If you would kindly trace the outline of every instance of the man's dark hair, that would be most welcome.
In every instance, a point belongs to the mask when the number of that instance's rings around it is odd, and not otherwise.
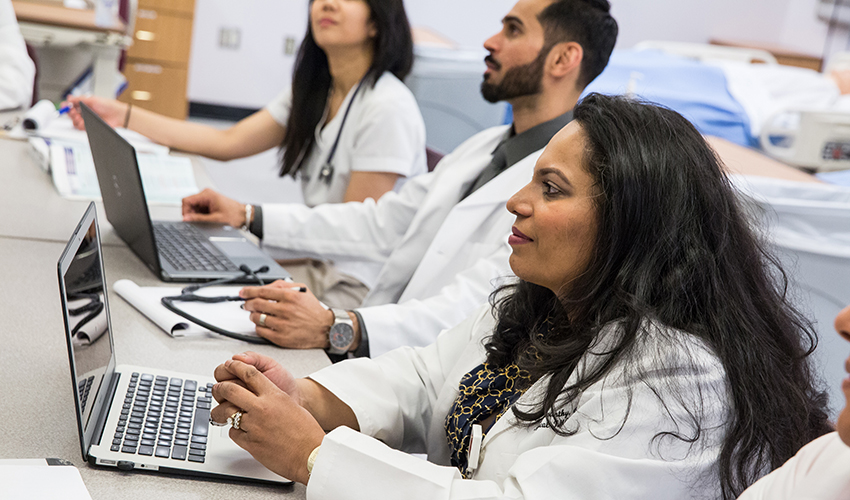
[[[607,64],[618,34],[618,24],[610,14],[610,3],[606,0],[556,0],[539,14],[538,19],[545,31],[545,49],[549,49],[559,43],[571,41],[580,44],[584,52],[577,84],[582,90],[603,71]]]

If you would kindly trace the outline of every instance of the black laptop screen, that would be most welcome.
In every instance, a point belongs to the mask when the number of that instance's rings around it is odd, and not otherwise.
[[[106,388],[104,382],[112,357],[113,350],[109,333],[108,308],[106,303],[104,279],[96,221],[92,204],[80,227],[68,245],[60,263],[60,280],[70,355],[71,369],[75,376],[78,416],[83,435],[90,436],[93,424],[92,415],[97,413],[98,402]]]

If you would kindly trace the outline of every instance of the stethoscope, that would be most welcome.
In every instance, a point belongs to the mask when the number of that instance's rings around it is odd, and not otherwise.
[[[257,274],[270,271],[267,265],[256,270],[252,270],[244,264],[238,268],[244,273],[240,276],[221,279],[202,284],[191,285],[183,288],[180,295],[162,297],[161,302],[165,308],[189,321],[220,335],[231,338],[257,344],[272,344],[266,338],[242,334],[223,329],[202,320],[177,307],[174,302],[188,302],[215,303],[242,301],[246,300],[238,296],[209,296],[199,295],[194,292],[203,288],[231,283],[242,280],[247,277],[253,278],[261,287],[266,284]]]
[[[334,172],[333,159],[337,148],[349,113],[356,97],[365,81],[365,76],[359,83],[349,102],[341,122],[339,130],[326,160],[319,173],[318,180],[330,186]]]

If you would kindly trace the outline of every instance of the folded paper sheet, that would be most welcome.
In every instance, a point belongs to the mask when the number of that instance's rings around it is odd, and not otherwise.
[[[173,286],[153,287],[141,287],[130,280],[123,279],[115,282],[113,286],[115,292],[168,334],[174,337],[184,337],[214,335],[212,332],[191,322],[168,310],[161,303],[161,297],[179,295],[182,287]],[[191,315],[220,328],[240,334],[256,335],[254,323],[249,320],[249,313],[240,308],[242,301],[209,304],[193,302],[178,302],[177,305]],[[210,296],[237,295],[242,286],[223,286],[203,288],[197,293]]]

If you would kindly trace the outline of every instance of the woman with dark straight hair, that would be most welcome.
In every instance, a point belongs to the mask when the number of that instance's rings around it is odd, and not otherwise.
[[[378,198],[386,192],[400,187],[405,179],[426,172],[424,123],[413,95],[401,81],[410,72],[413,61],[413,42],[402,0],[311,0],[307,32],[297,55],[291,86],[283,90],[268,106],[224,130],[170,118],[120,102],[92,97],[69,97],[66,105],[83,101],[114,127],[125,126],[169,147],[221,160],[240,159],[281,145],[280,174],[300,177],[305,202],[308,206]],[[82,117],[73,105],[69,114],[78,128],[83,128]]]
[[[308,498],[377,498],[387,491],[409,498],[733,499],[760,476],[787,460],[806,442],[829,431],[825,394],[818,389],[808,358],[817,341],[812,327],[785,298],[783,272],[754,235],[716,156],[694,126],[672,110],[623,98],[590,94],[574,109],[574,120],[555,136],[537,162],[532,180],[509,200],[507,207],[517,218],[508,242],[513,249],[509,264],[517,277],[495,290],[491,304],[423,348],[402,348],[376,358],[345,361],[298,380],[270,358],[251,353],[237,355],[216,369],[214,422],[237,421],[229,436],[274,472],[307,484]],[[407,458],[402,451],[428,453],[428,462]]]

